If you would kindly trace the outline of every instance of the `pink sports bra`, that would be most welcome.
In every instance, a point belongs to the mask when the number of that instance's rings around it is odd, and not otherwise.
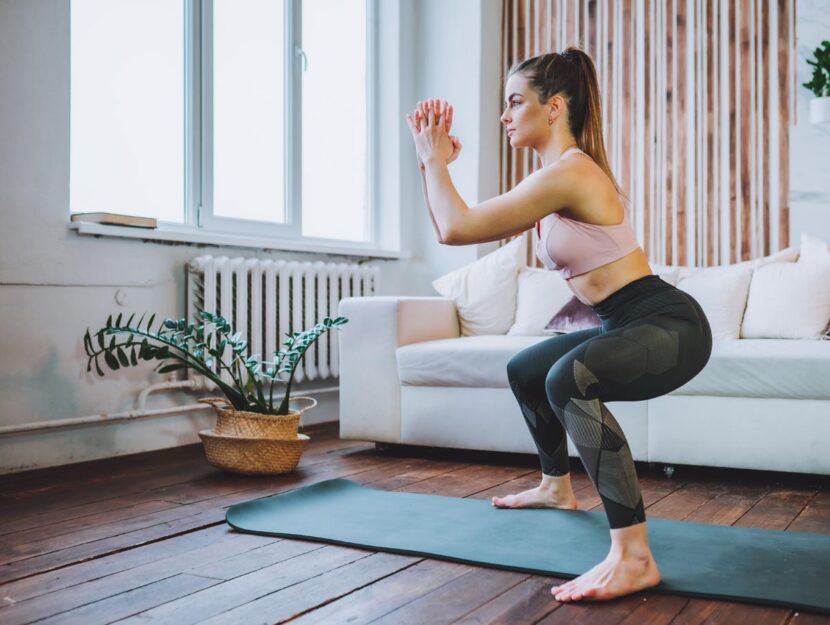
[[[546,267],[550,269],[560,270],[566,279],[585,273],[623,257],[639,247],[635,232],[630,224],[628,216],[628,207],[624,207],[624,219],[620,224],[605,225],[591,224],[568,218],[553,212],[535,224],[539,236],[536,246],[536,253]]]

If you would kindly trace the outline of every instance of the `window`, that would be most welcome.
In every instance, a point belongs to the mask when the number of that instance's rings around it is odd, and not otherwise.
[[[167,0],[74,0],[71,5],[70,173],[70,206],[73,211],[101,211],[151,216],[163,220],[182,223],[184,214],[184,162],[183,31],[184,17],[181,5]]]
[[[70,212],[104,211],[154,217],[163,225],[221,233],[373,244],[370,149],[372,24],[375,0],[71,0]]]

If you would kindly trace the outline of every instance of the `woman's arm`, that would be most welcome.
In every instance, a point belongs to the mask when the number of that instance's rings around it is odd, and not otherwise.
[[[443,111],[440,107],[440,103],[436,100],[430,105],[434,105],[444,118],[445,128],[453,145],[453,152],[447,161],[447,165],[456,159],[462,147],[460,140],[456,137],[449,135],[453,117],[453,108],[444,103]],[[416,158],[418,162],[422,183],[422,189],[427,209],[439,242],[443,244],[446,243],[445,239],[436,221],[429,199],[425,170],[427,168],[416,152]],[[416,128],[418,131],[426,115],[420,101],[414,113],[413,119]]]
[[[423,194],[427,209],[439,242],[444,243],[443,237],[435,220],[429,201],[425,173],[425,169],[422,165],[420,168],[420,173],[421,177]]]

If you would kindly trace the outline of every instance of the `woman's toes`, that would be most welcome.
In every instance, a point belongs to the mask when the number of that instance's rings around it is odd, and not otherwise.
[[[598,595],[598,588],[595,586],[591,586],[580,593],[582,598],[592,598]]]
[[[552,588],[552,592],[557,600],[562,600],[562,597],[566,597],[568,593],[572,587],[571,581],[566,583]]]

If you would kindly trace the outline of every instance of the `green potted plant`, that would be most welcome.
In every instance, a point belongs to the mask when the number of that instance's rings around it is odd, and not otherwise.
[[[346,317],[327,318],[310,329],[290,335],[271,361],[260,363],[260,354],[244,357],[247,344],[239,332],[234,333],[227,319],[206,311],[199,311],[201,324],[188,324],[185,319],[166,319],[154,330],[154,313],[143,327],[145,314],[133,325],[134,313],[122,324],[122,313],[114,320],[110,314],[105,326],[92,334],[88,328],[82,340],[88,357],[87,372],[94,368],[100,377],[105,374],[100,361],[112,370],[137,365],[139,361],[160,361],[156,372],[165,373],[189,368],[211,379],[223,392],[225,398],[203,398],[198,400],[213,405],[218,415],[216,427],[199,433],[205,445],[208,460],[218,466],[244,473],[281,473],[294,469],[308,437],[296,432],[301,413],[317,403],[310,397],[290,397],[295,369],[308,348],[323,333],[348,321]],[[300,412],[288,407],[292,399],[307,399],[314,403]],[[284,395],[277,405],[274,400],[274,385],[278,382],[286,384]],[[231,384],[222,377],[223,370],[231,378]],[[126,339],[118,342],[118,335],[126,335]]]
[[[816,97],[810,102],[810,118],[812,124],[826,123],[830,122],[830,41],[824,40],[813,52],[815,58],[806,60],[808,64],[814,67],[811,81],[801,84],[813,92]]]

